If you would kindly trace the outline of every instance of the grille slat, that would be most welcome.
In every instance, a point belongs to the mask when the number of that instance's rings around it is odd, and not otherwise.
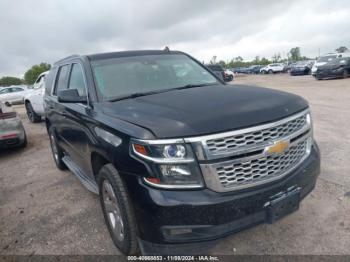
[[[307,150],[307,140],[304,140],[291,147],[286,151],[282,154],[278,155],[272,155],[239,163],[230,164],[221,166],[216,168],[217,174],[221,183],[225,187],[231,187],[240,186],[244,185],[249,184],[253,181],[256,183],[262,180],[268,180],[277,177],[296,166],[303,158]]]
[[[217,154],[237,151],[243,148],[246,148],[258,146],[267,142],[277,140],[281,138],[289,136],[294,133],[302,129],[306,124],[306,114],[277,126],[256,131],[237,135],[231,136],[215,139],[207,140],[206,143],[209,152],[213,154]]]

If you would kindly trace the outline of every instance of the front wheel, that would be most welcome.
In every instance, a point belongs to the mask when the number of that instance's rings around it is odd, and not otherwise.
[[[344,69],[343,76],[344,79],[348,77],[348,71]]]
[[[100,201],[105,221],[111,237],[114,243],[123,254],[128,255],[138,254],[137,231],[136,221],[131,201],[129,197],[127,189],[122,179],[117,171],[112,164],[107,164],[102,167],[98,175]]]
[[[270,74],[273,74],[273,70],[269,69],[271,70],[268,70],[269,75]]]

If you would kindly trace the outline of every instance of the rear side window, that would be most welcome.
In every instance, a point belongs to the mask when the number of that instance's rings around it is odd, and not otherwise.
[[[81,66],[78,64],[73,64],[69,83],[69,89],[76,89],[78,92],[80,97],[81,96],[86,96],[86,91],[83,73]]]
[[[67,83],[69,72],[69,65],[65,65],[65,66],[60,67],[57,78],[56,83],[56,85],[54,94],[55,94],[56,96],[59,91],[67,89]]]

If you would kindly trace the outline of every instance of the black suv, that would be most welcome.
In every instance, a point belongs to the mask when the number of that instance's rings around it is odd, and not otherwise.
[[[314,188],[320,168],[320,157],[317,145],[313,138],[312,124],[308,103],[301,97],[287,93],[258,87],[226,85],[202,64],[187,54],[175,51],[129,51],[81,56],[72,56],[56,62],[47,76],[45,98],[46,124],[56,165],[60,169],[69,168],[89,190],[99,195],[103,214],[114,244],[125,254],[136,254],[140,246],[163,247],[172,244],[204,241],[218,238],[263,222],[272,222],[298,209],[300,201]]]

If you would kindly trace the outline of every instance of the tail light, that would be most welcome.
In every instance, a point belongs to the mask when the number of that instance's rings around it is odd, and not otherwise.
[[[8,119],[17,117],[17,113],[15,112],[9,112],[3,113],[0,109],[0,119]]]

